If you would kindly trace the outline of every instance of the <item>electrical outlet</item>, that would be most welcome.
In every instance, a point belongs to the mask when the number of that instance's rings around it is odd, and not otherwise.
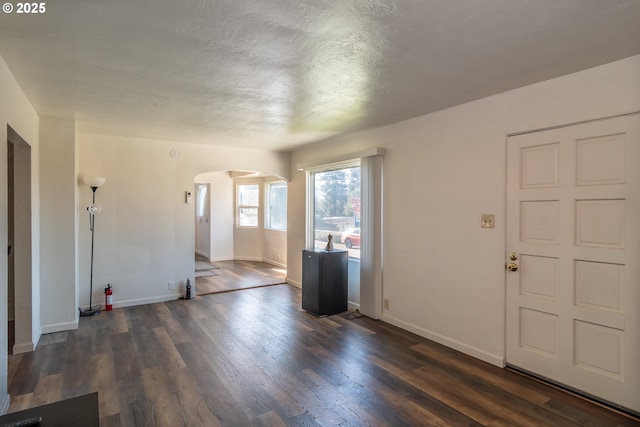
[[[168,286],[169,290],[175,290],[175,282],[173,281],[169,281]]]
[[[389,310],[389,299],[386,299],[386,297],[383,301],[383,307],[385,310]]]

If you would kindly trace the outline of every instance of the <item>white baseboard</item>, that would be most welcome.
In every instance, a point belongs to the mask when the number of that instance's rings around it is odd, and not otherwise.
[[[67,322],[60,323],[47,325],[43,325],[42,330],[43,334],[53,333],[63,331],[74,330],[78,328],[78,322],[76,319],[75,321]]]
[[[144,298],[127,300],[115,301],[113,303],[113,308],[119,308],[149,304],[163,302],[177,300],[182,296],[177,293],[175,294],[163,295],[159,296]]]
[[[25,343],[15,344],[13,348],[13,354],[18,354],[32,352],[35,348],[37,343],[29,342]]]
[[[240,257],[224,258],[226,257],[210,259],[210,262],[223,261],[241,261],[262,262],[267,263],[276,266],[280,268],[286,269],[287,265],[277,261],[259,257],[246,257],[238,256]]]
[[[179,299],[182,295],[179,293],[174,293],[176,294],[163,295],[151,297],[135,299],[113,301],[113,308],[120,308],[132,306],[142,305],[175,300]],[[81,306],[80,309],[85,311],[89,306]],[[105,311],[103,306],[101,305],[99,309],[101,311]],[[96,306],[94,304],[94,309]]]
[[[236,257],[234,256],[233,260],[242,261],[246,261],[263,262],[263,258],[261,257]]]
[[[287,277],[288,278],[285,278],[286,283],[293,286],[301,289],[302,287],[302,286],[301,282],[298,282],[291,279]]]
[[[242,261],[262,262],[279,267],[280,268],[286,269],[287,268],[286,264],[283,264],[277,261],[259,257],[234,257],[233,260]]]
[[[275,266],[282,269],[286,269],[287,268],[286,264],[283,264],[279,262],[272,260],[267,259],[263,259],[262,262]]]
[[[4,415],[8,412],[10,405],[10,396],[11,395],[7,394],[3,397],[1,404],[0,402],[0,415]]]
[[[203,257],[208,258],[209,258],[209,254],[203,251],[199,250],[197,250],[196,248],[195,253]]]
[[[486,362],[499,367],[505,367],[505,360],[503,356],[497,355],[459,341],[403,321],[388,315],[382,315],[381,320],[431,340]]]

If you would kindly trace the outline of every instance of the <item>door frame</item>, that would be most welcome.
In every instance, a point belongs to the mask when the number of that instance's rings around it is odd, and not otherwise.
[[[31,161],[32,153],[31,146],[7,124],[7,151],[9,143],[13,145],[13,156],[14,226],[14,239],[13,244],[15,268],[14,275],[15,290],[14,294],[15,314],[15,343],[13,349],[14,354],[29,352],[34,350],[35,346],[33,330],[33,279],[32,275],[33,267],[32,224],[32,196]]]

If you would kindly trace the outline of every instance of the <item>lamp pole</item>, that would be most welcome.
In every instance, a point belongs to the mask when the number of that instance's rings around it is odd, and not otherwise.
[[[98,310],[94,310],[92,303],[93,275],[94,253],[95,220],[95,212],[91,210],[95,205],[96,189],[105,181],[103,180],[97,185],[93,185],[89,184],[92,191],[92,205],[87,208],[89,215],[90,222],[91,240],[91,248],[90,275],[90,303],[88,308],[84,311],[79,309],[81,317],[85,317],[98,315],[101,312]],[[85,182],[88,180],[85,178]]]

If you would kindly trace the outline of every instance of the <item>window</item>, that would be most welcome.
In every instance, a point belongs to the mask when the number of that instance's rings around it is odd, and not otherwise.
[[[360,258],[360,228],[361,188],[361,170],[359,165],[334,170],[320,171],[313,174],[314,189],[313,224],[315,248],[325,248],[329,233],[333,236],[334,247],[338,249],[347,249],[351,258]]]
[[[283,181],[267,182],[266,189],[266,228],[274,230],[286,231],[287,227],[287,183]]]
[[[360,312],[375,319],[381,318],[383,310],[382,269],[383,262],[382,253],[383,238],[382,227],[383,168],[384,150],[380,148],[373,148],[357,153],[346,154],[342,159],[333,159],[332,163],[309,162],[296,165],[297,169],[305,171],[307,175],[306,222],[306,248],[323,248],[326,244],[326,234],[334,234],[334,249],[349,251],[349,262],[348,297],[350,302],[359,306]],[[341,231],[338,222],[351,229]],[[340,232],[340,242],[338,245],[337,232]],[[353,227],[350,221],[353,216]]]
[[[241,227],[258,227],[259,207],[259,184],[237,184],[237,225]]]

